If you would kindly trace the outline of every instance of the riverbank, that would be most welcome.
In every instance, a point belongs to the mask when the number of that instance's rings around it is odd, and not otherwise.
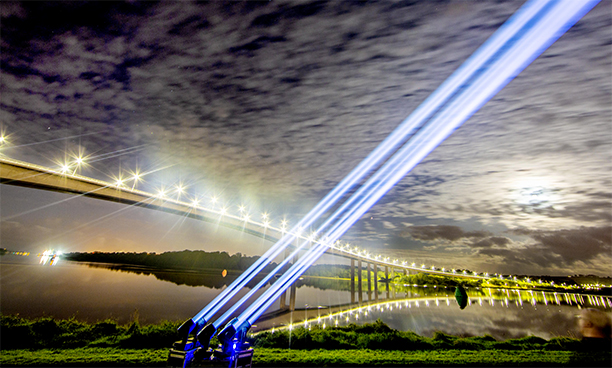
[[[490,336],[463,337],[437,332],[430,339],[410,331],[400,331],[392,329],[380,321],[367,324],[325,328],[316,327],[260,333],[249,338],[255,349],[254,362],[255,366],[404,366],[408,365],[429,366],[611,366],[610,347],[599,347],[575,338],[559,337],[548,340],[533,336],[499,341]],[[15,316],[1,316],[1,343],[0,366],[113,366],[165,366],[169,348],[176,337],[176,332],[179,322],[166,322],[154,325],[141,326],[135,321],[127,325],[119,325],[111,319],[90,324],[73,320],[55,320],[50,318],[26,319]]]

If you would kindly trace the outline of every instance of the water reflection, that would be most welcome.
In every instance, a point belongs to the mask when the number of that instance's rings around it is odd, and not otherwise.
[[[45,250],[47,251],[43,252],[40,258],[39,264],[46,265],[54,266],[58,264],[60,260],[61,252],[56,252],[52,250]]]
[[[91,268],[103,269],[120,272],[132,273],[142,275],[152,275],[159,280],[173,283],[177,285],[183,285],[195,287],[203,286],[209,288],[220,289],[229,285],[241,274],[240,271],[212,271],[208,272],[183,270],[166,270],[119,264],[112,264],[90,263],[80,262],[80,264],[86,265]],[[350,290],[350,281],[342,279],[311,277],[306,276],[300,278],[296,283],[296,287],[310,286],[322,290],[333,290],[346,291]],[[256,286],[257,284],[265,275],[261,276],[258,275],[245,286],[250,289]],[[265,285],[273,283],[273,279]]]
[[[499,339],[534,335],[548,339],[555,336],[579,336],[577,325],[578,308],[599,308],[610,314],[612,303],[609,295],[585,295],[561,292],[546,292],[531,290],[465,288],[468,298],[466,308],[461,310],[456,300],[454,287],[401,285],[391,284],[387,292],[385,284],[380,283],[378,293],[364,291],[362,303],[351,303],[350,284],[348,280],[305,277],[297,283],[296,310],[292,312],[278,310],[279,304],[275,303],[256,323],[252,331],[293,326],[318,324],[327,327],[339,324],[372,322],[380,318],[392,328],[403,331],[410,330],[424,336],[432,336],[434,331],[442,331],[453,335],[478,336],[489,334]],[[63,260],[52,267],[41,267],[37,257],[2,257],[0,270],[2,313],[28,317],[53,316],[57,318],[69,318],[75,316],[80,320],[94,321],[112,318],[123,324],[130,322],[133,314],[137,310],[142,324],[158,322],[162,320],[182,321],[192,316],[219,294],[219,290],[230,283],[238,274],[230,272],[224,279],[220,271],[204,273],[120,267],[116,265],[88,265]],[[244,295],[245,289],[237,297]]]
[[[201,286],[214,289],[220,289],[232,283],[240,274],[235,272],[229,273],[225,270],[225,276],[220,272],[211,271],[210,272],[179,270],[166,270],[152,269],[143,267],[135,266],[113,264],[83,263],[91,268],[104,269],[112,271],[131,273],[148,276],[151,275],[157,279],[163,281],[170,282],[177,285],[184,285],[194,287],[199,287]],[[255,286],[263,277],[256,277],[245,286],[250,289]]]
[[[392,327],[401,330],[411,330],[426,336],[431,335],[438,330],[457,335],[471,336],[489,334],[498,339],[502,339],[532,335],[548,338],[561,335],[572,336],[577,335],[577,308],[585,308],[596,307],[610,312],[612,301],[609,296],[589,295],[509,289],[465,289],[466,294],[465,309],[461,308],[462,301],[458,301],[455,295],[455,288],[445,287],[421,287],[411,286],[404,297],[394,299],[313,309],[299,309],[292,313],[263,315],[253,329],[255,333],[267,330],[287,329],[291,330],[298,327],[310,328],[315,325],[324,328],[331,326],[340,326],[352,323],[372,322],[379,318]]]
[[[438,295],[441,291],[448,292],[461,299],[460,306],[464,303],[471,303],[473,298],[487,295],[494,305],[496,299],[505,304],[512,302],[522,305],[523,302],[548,304],[549,303],[558,304],[562,302],[571,305],[583,305],[587,303],[594,306],[606,308],[612,308],[612,304],[609,299],[602,296],[594,295],[514,289],[489,289],[471,288],[469,294],[464,294],[466,290],[461,291],[458,297],[454,288],[448,289],[444,286],[394,285],[390,283],[379,282],[379,293],[373,297],[366,290],[362,292],[364,299],[372,300],[384,297],[388,298],[395,298],[396,294],[401,293],[408,295]],[[229,285],[240,275],[240,271],[230,271],[224,270],[219,272],[213,271],[209,272],[180,270],[164,270],[119,264],[81,263],[89,267],[148,276],[152,275],[159,280],[181,285],[196,287],[202,286],[215,289],[220,289]],[[349,279],[326,278],[303,276],[296,283],[297,288],[308,286],[323,290],[350,291],[350,283]],[[250,281],[245,287],[251,289],[264,277],[259,276]]]
[[[512,303],[522,307],[524,303],[529,303],[535,307],[539,304],[548,305],[564,305],[585,307],[612,308],[612,299],[608,297],[597,295],[514,289],[472,288],[466,290],[462,287],[455,288],[443,286],[391,285],[386,284],[386,292],[379,292],[375,297],[376,301],[386,295],[387,299],[396,299],[397,293],[404,293],[407,301],[415,300],[417,308],[420,297],[435,297],[435,304],[439,304],[439,297],[444,296],[444,302],[449,303],[449,298],[455,297],[453,303],[464,309],[467,305],[488,303],[493,306],[498,303],[507,307]],[[86,263],[87,267],[144,275],[153,275],[159,280],[181,285],[196,287],[202,286],[214,289],[221,289],[232,283],[239,276],[240,272],[211,272],[150,269],[136,266],[113,264]],[[334,290],[345,291],[350,289],[350,280],[310,277],[306,276],[299,279],[296,283],[297,288],[308,286],[323,290]],[[59,260],[59,254],[54,254],[50,251],[41,258],[41,264],[56,264]],[[245,286],[250,289],[260,281],[262,277],[256,277]],[[374,299],[369,295],[367,304]],[[423,299],[428,306],[429,300]],[[354,303],[359,306],[364,303]],[[378,290],[383,290],[382,285]]]

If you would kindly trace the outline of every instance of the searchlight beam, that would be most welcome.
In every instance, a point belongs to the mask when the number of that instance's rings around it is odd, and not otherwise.
[[[390,189],[472,115],[599,2],[599,0],[530,0],[522,7],[478,50],[388,137],[286,235],[205,308],[178,329],[183,339],[176,343],[169,356],[169,364],[189,365],[194,357],[227,361],[231,364],[248,350],[244,344],[247,331],[262,313],[313,263]],[[228,323],[218,335],[222,345],[221,351],[208,350],[208,341],[220,325],[224,322],[292,258],[302,247],[297,249],[259,284],[214,323],[203,327],[244,285],[260,272],[293,241],[299,231],[310,226],[343,197],[349,189],[362,180],[385,160],[388,160],[374,174],[321,225],[315,234],[326,232],[322,242],[318,242],[241,314]],[[197,339],[189,338],[189,334],[197,328]]]

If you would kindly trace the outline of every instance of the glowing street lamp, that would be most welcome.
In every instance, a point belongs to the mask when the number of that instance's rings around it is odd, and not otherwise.
[[[72,175],[75,175],[78,168],[83,164],[84,164],[84,160],[82,156],[77,156],[75,160],[75,167],[73,172]]]
[[[140,176],[138,172],[134,173],[134,174],[132,178],[133,184],[133,185],[131,189],[132,190],[134,190],[135,186],[137,182],[138,181],[140,180]]]
[[[71,168],[67,165],[69,164],[63,164],[61,167],[61,172],[62,174],[66,174],[70,169]]]
[[[183,194],[186,188],[181,184],[180,183],[177,187],[176,185],[177,201],[180,197],[182,193]]]

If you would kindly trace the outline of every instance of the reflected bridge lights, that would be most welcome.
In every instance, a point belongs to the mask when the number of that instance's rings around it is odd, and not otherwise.
[[[39,264],[46,265],[54,266],[58,264],[60,257],[62,254],[61,250],[56,252],[53,250],[47,250],[42,253],[42,254],[40,258]]]
[[[584,301],[580,294],[574,294],[550,292],[543,292],[536,294],[532,291],[511,290],[503,289],[492,289],[488,288],[478,292],[473,292],[471,297],[468,297],[468,305],[478,307],[496,307],[495,301],[500,301],[497,305],[509,309],[511,304],[518,309],[525,306],[524,302],[536,309],[538,304],[566,305],[574,307],[580,305],[584,307],[589,305],[599,307],[612,308],[612,298],[594,295],[585,295]],[[323,316],[322,315],[293,324],[293,328],[301,326],[308,329],[313,325],[318,325],[324,328],[328,325],[325,321],[330,321],[329,325],[339,326],[339,322],[347,323],[362,321],[376,320],[376,313],[382,314],[401,310],[405,307],[409,309],[413,306],[420,308],[436,308],[444,305],[449,306],[458,302],[453,298],[436,296],[423,297],[398,300],[390,300],[381,302],[371,303],[354,308],[345,309]],[[573,299],[575,304],[570,303]],[[324,308],[320,305],[319,309]]]

